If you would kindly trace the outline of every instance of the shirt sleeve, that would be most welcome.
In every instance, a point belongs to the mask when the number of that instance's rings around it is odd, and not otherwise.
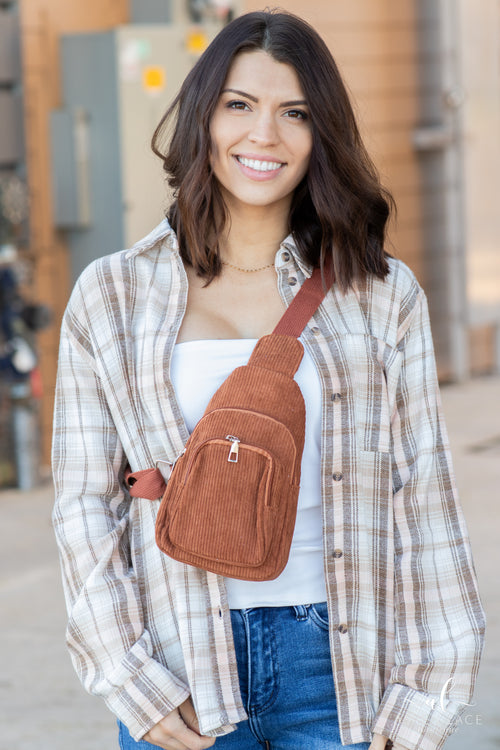
[[[68,614],[67,641],[74,666],[84,686],[90,693],[102,697],[110,709],[128,728],[134,738],[138,739],[189,696],[189,689],[153,657],[152,639],[144,626],[143,608],[131,560],[129,540],[129,521],[130,499],[121,482],[126,460],[95,365],[90,338],[86,333],[81,311],[74,303],[75,293],[62,327],[56,396],[53,441],[53,468],[56,493],[53,521],[60,553]]]
[[[395,615],[396,625],[395,664],[372,728],[373,732],[386,736],[410,750],[437,750],[453,730],[461,713],[470,702],[482,650],[484,631],[484,616],[479,597],[466,527],[457,496],[446,431],[442,413],[426,299],[420,290],[414,308],[401,325],[400,346],[402,362],[392,423],[392,447],[395,537]]]

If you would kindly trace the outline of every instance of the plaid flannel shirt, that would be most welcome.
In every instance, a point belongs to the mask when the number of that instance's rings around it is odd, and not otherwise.
[[[409,269],[401,261],[390,259],[390,274],[384,281],[370,278],[344,295],[335,285],[300,336],[318,368],[322,390],[322,490],[324,557],[330,621],[330,642],[342,740],[345,745],[369,740],[376,731],[413,750],[434,750],[442,745],[471,696],[482,647],[484,622],[464,520],[457,499],[440,402],[425,296]],[[53,464],[57,497],[53,517],[60,552],[69,618],[67,641],[75,668],[87,690],[101,696],[137,739],[191,694],[203,733],[214,736],[229,732],[246,716],[241,697],[223,578],[169,559],[155,546],[154,525],[158,502],[129,497],[122,479],[127,462],[133,471],[149,468],[159,459],[173,461],[189,437],[169,376],[169,362],[186,305],[187,281],[174,233],[166,221],[130,250],[112,254],[93,262],[77,281],[63,321],[55,408]],[[289,236],[277,251],[275,263],[279,291],[287,305],[310,272]]]

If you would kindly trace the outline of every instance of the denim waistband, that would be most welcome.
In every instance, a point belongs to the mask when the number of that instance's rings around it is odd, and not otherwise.
[[[240,609],[231,611],[238,611],[242,613],[254,611],[260,609],[266,609],[277,614],[281,611],[288,611],[292,610],[297,621],[305,620],[308,616],[308,611],[313,603],[306,604],[287,605],[272,607],[253,607]],[[321,604],[326,606],[326,602],[320,602],[318,603],[314,602],[314,604]]]

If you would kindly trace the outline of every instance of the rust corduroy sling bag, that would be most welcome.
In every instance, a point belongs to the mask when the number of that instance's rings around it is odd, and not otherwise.
[[[303,396],[294,377],[303,356],[303,344],[297,339],[328,291],[322,281],[320,269],[315,269],[311,277],[306,280],[272,333],[259,339],[247,364],[234,370],[215,393],[188,440],[185,449],[174,465],[167,484],[158,468],[127,475],[131,496],[157,500],[163,493],[156,523],[156,541],[161,550],[174,559],[221,575],[239,579],[259,581],[275,579],[282,571],[288,559],[295,524],[305,430],[305,406]]]

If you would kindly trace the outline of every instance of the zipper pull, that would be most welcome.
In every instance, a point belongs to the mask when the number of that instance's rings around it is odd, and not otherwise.
[[[236,437],[227,434],[226,439],[231,441],[231,447],[228,458],[228,462],[236,463],[238,462],[239,448],[239,444],[240,440]]]

